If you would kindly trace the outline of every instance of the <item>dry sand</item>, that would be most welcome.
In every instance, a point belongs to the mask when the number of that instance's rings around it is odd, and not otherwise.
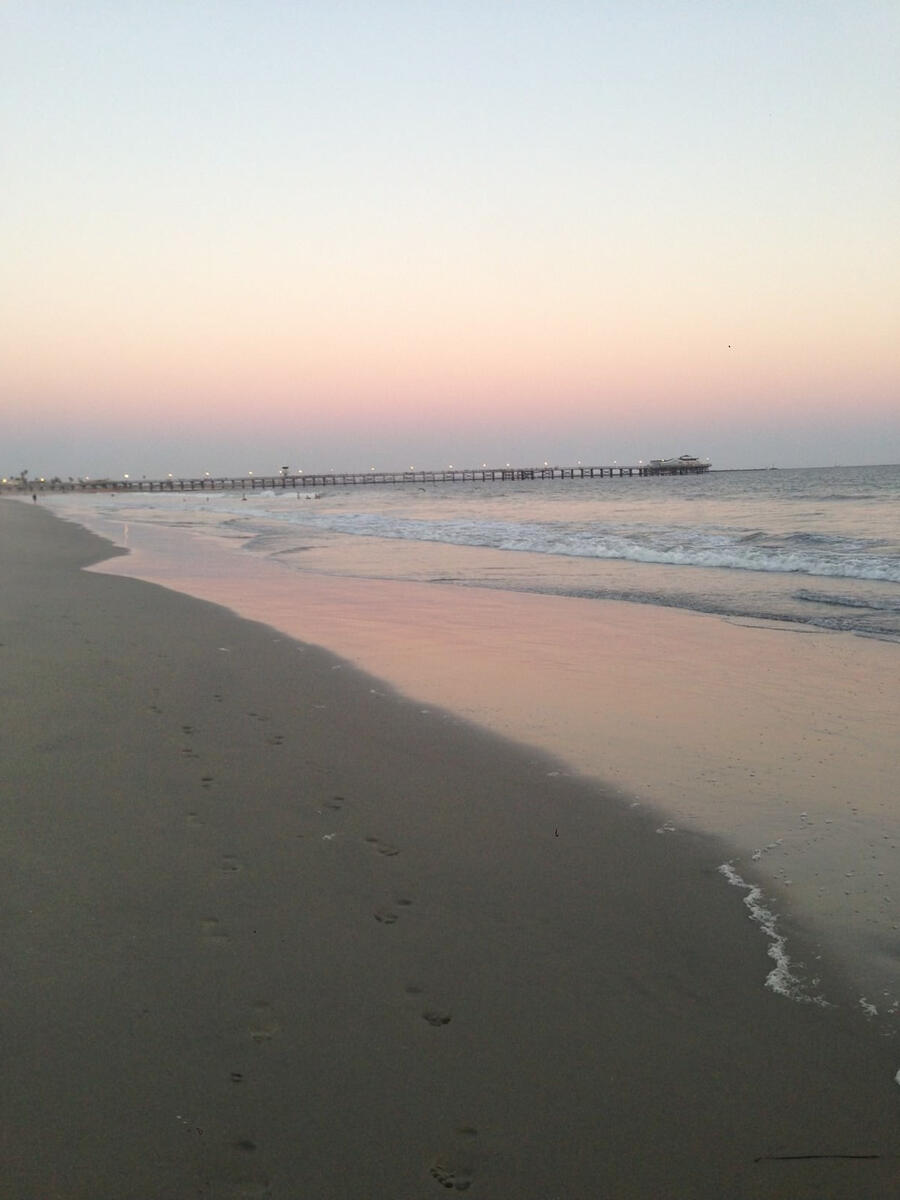
[[[769,966],[765,942],[715,868],[730,852],[702,835],[656,836],[656,819],[588,781],[551,773],[553,761],[400,697],[330,656],[206,603],[142,582],[79,570],[111,549],[89,533],[21,504],[0,501],[0,648],[4,693],[2,796],[3,1031],[1,1195],[20,1200],[228,1197],[419,1200],[460,1189],[488,1199],[894,1197],[900,1180],[898,1049],[850,1007],[851,993],[827,966],[829,994],[849,1002],[827,1008],[787,1001],[760,986]]]

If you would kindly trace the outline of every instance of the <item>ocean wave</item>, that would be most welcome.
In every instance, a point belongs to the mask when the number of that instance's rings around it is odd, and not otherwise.
[[[785,532],[714,525],[668,525],[648,522],[604,523],[597,521],[512,521],[460,515],[444,519],[416,517],[388,511],[337,511],[329,504],[314,503],[315,493],[276,490],[256,491],[249,504],[231,493],[209,493],[200,507],[195,496],[175,497],[178,503],[162,505],[157,497],[118,497],[109,514],[147,509],[140,519],[170,522],[176,512],[183,518],[186,508],[197,507],[207,514],[231,519],[236,527],[262,533],[254,524],[294,525],[348,535],[478,547],[535,554],[653,564],[900,584],[900,547],[895,542],[831,532],[797,529]],[[845,601],[808,594],[797,599],[837,604]]]
[[[744,531],[697,527],[634,525],[623,528],[582,525],[498,522],[469,520],[434,521],[370,513],[311,513],[305,509],[303,519],[320,528],[353,535],[443,543],[531,553],[628,561],[640,563],[856,579],[900,583],[900,556],[872,553],[861,540],[815,534],[764,535],[764,541],[748,536]]]
[[[882,621],[866,616],[811,614],[779,602],[773,597],[755,602],[741,593],[729,596],[685,592],[557,585],[535,582],[526,585],[504,582],[504,587],[510,590],[527,591],[570,596],[583,599],[607,600],[677,609],[763,623],[776,623],[782,627],[790,627],[799,632],[823,631],[854,634],[895,642],[900,641],[900,626],[893,620]],[[862,604],[848,604],[857,611],[864,608]],[[471,586],[487,586],[479,582]],[[498,586],[493,579],[489,586]],[[890,614],[897,610],[887,609]]]
[[[892,613],[900,613],[900,602],[888,600],[882,600],[876,597],[863,597],[856,595],[835,594],[815,591],[808,589],[799,589],[792,594],[794,599],[813,603]]]

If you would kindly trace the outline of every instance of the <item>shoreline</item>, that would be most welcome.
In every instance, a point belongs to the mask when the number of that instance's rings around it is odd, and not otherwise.
[[[900,823],[894,805],[895,730],[900,724],[900,701],[895,684],[900,648],[840,633],[804,632],[691,612],[611,601],[316,573],[320,558],[303,571],[243,550],[244,540],[149,524],[94,518],[91,527],[131,551],[94,569],[154,581],[264,622],[301,641],[322,645],[421,703],[441,707],[505,737],[557,757],[559,769],[608,782],[640,804],[656,807],[667,836],[689,828],[723,837],[735,847],[741,876],[761,885],[777,910],[813,929],[822,945],[840,953],[858,978],[858,1004],[892,1020],[900,1010],[900,960],[896,952],[898,915],[891,885],[899,876]]]
[[[163,587],[81,569],[111,551],[93,535],[38,510],[0,504],[0,536],[10,581],[0,601],[10,752],[0,764],[4,805],[3,913],[10,968],[0,979],[12,1060],[2,1082],[4,1152],[0,1194],[30,1200],[90,1194],[93,1200],[179,1195],[284,1197],[425,1196],[450,1188],[493,1200],[607,1194],[622,1198],[891,1197],[900,1147],[896,1046],[853,1009],[792,1003],[765,989],[766,944],[714,867],[723,846],[702,834],[657,837],[652,820],[592,781],[553,774],[550,759],[439,712],[427,712],[323,651]]]

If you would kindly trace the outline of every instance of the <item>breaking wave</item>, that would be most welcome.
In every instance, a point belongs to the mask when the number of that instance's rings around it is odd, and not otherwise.
[[[863,540],[804,533],[777,536],[709,527],[572,525],[559,523],[522,523],[461,519],[447,521],[418,519],[379,513],[315,513],[305,508],[302,519],[319,528],[359,536],[444,543],[541,554],[627,561],[641,563],[803,575],[900,583],[900,556],[881,552]]]

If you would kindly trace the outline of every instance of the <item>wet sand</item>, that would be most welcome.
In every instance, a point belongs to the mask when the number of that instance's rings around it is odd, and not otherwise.
[[[211,605],[147,583],[80,570],[112,551],[101,540],[38,509],[0,501],[0,648],[4,692],[2,938],[6,960],[0,978],[5,1039],[0,1194],[22,1200],[180,1196],[414,1200],[460,1191],[492,1200],[600,1197],[893,1197],[900,1177],[898,1047],[862,1016],[836,966],[821,963],[832,1007],[791,1002],[765,988],[768,945],[716,868],[731,849],[697,833],[658,836],[659,818],[606,788],[559,772],[556,760],[400,696],[338,659]]]

